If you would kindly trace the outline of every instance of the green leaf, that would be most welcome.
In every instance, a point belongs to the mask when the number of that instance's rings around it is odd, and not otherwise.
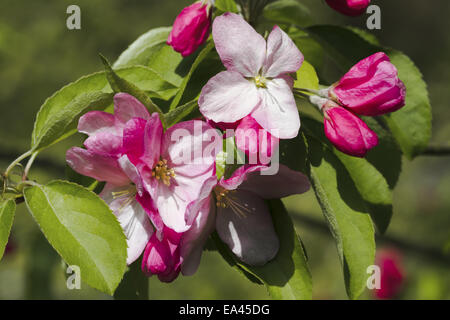
[[[0,203],[0,260],[2,259],[4,252],[6,246],[8,242],[10,233],[14,218],[16,207],[15,201],[10,199],[11,200],[1,200]]]
[[[160,114],[161,121],[164,125],[164,118],[162,112],[156,104],[154,104],[150,97],[143,91],[134,84],[126,80],[118,75],[111,67],[109,63],[106,58],[100,55],[100,57],[105,67],[106,77],[111,87],[115,93],[125,92],[133,96],[137,99],[148,108],[151,113],[156,112]]]
[[[238,9],[234,0],[216,0],[214,4],[214,6],[218,9],[223,12],[230,12],[237,13],[238,11]]]
[[[312,21],[309,9],[307,7],[295,0],[282,0],[273,2],[268,5],[264,8],[263,14],[266,19],[279,23],[291,24],[303,27],[311,24]]]
[[[181,54],[175,51],[171,46],[167,45],[163,45],[158,51],[153,54],[147,66],[153,70],[161,76],[165,80],[171,83],[176,87],[180,87],[182,83],[184,78],[189,71],[191,67],[191,65],[195,58],[195,54],[185,58],[183,58]]]
[[[393,49],[378,46],[375,42],[367,37],[363,37],[348,28],[333,26],[315,26],[307,28],[307,32],[320,43],[321,43],[325,50],[337,63],[343,72],[345,72],[360,60],[376,52],[383,51],[390,57],[393,64],[397,67],[400,79],[403,81],[407,89],[406,104],[403,108],[393,113],[382,117],[389,127],[390,130],[403,151],[409,158],[413,158],[422,152],[428,145],[431,135],[431,108],[426,84],[422,78],[422,74],[408,57],[402,53]],[[364,40],[368,38],[370,42]]]
[[[95,91],[93,92],[83,93],[79,95],[65,106],[64,108],[51,115],[45,125],[39,133],[33,146],[33,150],[38,150],[42,148],[47,147],[71,135],[76,132],[77,125],[79,117],[88,111],[97,110],[105,110],[113,101],[113,94],[100,91]]]
[[[55,249],[68,265],[76,265],[80,267],[82,280],[91,286],[108,294],[112,295],[122,278],[126,267],[127,247],[126,239],[118,221],[104,201],[94,193],[76,184],[63,181],[53,181],[46,185],[38,185],[27,187],[24,191],[25,200],[28,208],[49,242]]]
[[[254,276],[265,285],[269,293],[273,299],[293,300],[296,299],[304,300],[312,298],[312,284],[311,275],[307,265],[307,259],[304,250],[295,230],[291,220],[281,200],[272,200],[268,202],[275,229],[280,241],[280,248],[276,257],[263,266],[258,267],[250,266],[239,261],[223,243],[216,241],[219,251],[225,251],[226,259],[234,263],[247,273]]]
[[[98,72],[81,78],[76,81],[65,86],[47,99],[41,107],[37,115],[31,141],[31,149],[36,150],[43,149],[67,137],[76,132],[75,128],[79,117],[84,113],[91,110],[104,110],[108,105],[109,96],[112,92],[105,76],[105,72]],[[127,80],[132,82],[142,90],[155,92],[158,96],[169,96],[174,94],[169,92],[175,87],[164,80],[149,68],[141,66],[135,66],[116,70],[117,74]]]
[[[346,169],[329,149],[311,136],[307,136],[310,165],[310,179],[316,195],[331,231],[336,241],[340,260],[343,266],[346,287],[348,296],[352,299],[358,298],[365,288],[368,276],[367,267],[374,264],[375,251],[374,228],[363,199],[359,195],[358,191]]]
[[[170,110],[172,110],[177,107],[180,101],[183,96],[185,90],[194,72],[201,63],[208,55],[214,47],[214,43],[211,39],[207,44],[201,51],[195,60],[189,72],[184,79],[181,85],[177,94],[172,102],[170,106]]]
[[[136,40],[121,54],[117,60],[113,65],[113,68],[116,69],[120,67],[135,65],[142,65],[147,66],[152,58],[166,43],[172,27],[161,27],[159,28],[152,29],[147,32],[143,34]]]
[[[198,101],[199,100],[195,99],[187,103],[172,110],[165,114],[166,124],[167,122],[167,128],[181,121],[182,120],[191,113],[197,108],[198,108]]]
[[[380,233],[384,233],[389,225],[393,213],[392,202],[392,191],[387,181],[381,172],[365,158],[360,158],[347,155],[339,151],[331,145],[325,136],[322,123],[303,117],[303,123],[304,129],[309,132],[315,137],[328,146],[344,166],[354,183],[359,194],[364,201],[365,205],[378,229]]]
[[[294,83],[294,87],[299,88],[313,89],[315,90],[319,89],[319,80],[316,72],[314,68],[309,62],[305,61],[304,60],[301,67],[297,72],[297,78]]]

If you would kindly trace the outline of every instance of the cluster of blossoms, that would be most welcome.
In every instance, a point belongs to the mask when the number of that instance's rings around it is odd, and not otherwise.
[[[277,199],[309,190],[309,181],[305,175],[280,165],[275,175],[264,174],[281,139],[295,138],[299,134],[300,120],[293,92],[293,78],[289,75],[298,71],[304,60],[302,53],[283,30],[276,25],[266,39],[256,32],[240,15],[226,12],[212,22],[212,33],[216,49],[226,70],[211,78],[201,91],[198,103],[203,119],[181,122],[169,128],[164,128],[158,113],[150,114],[142,103],[128,93],[117,93],[114,98],[114,114],[94,110],[79,118],[78,130],[88,136],[82,148],[76,147],[69,150],[66,156],[68,164],[77,172],[106,183],[100,195],[110,207],[120,223],[126,236],[128,247],[127,263],[131,264],[142,256],[142,270],[148,275],[157,275],[161,281],[173,281],[179,274],[190,275],[197,270],[205,242],[214,230],[238,258],[250,265],[263,265],[275,257],[279,248],[279,243],[265,199]],[[376,135],[353,113],[372,116],[394,111],[403,105],[405,89],[385,54],[377,54],[360,62],[336,84],[310,98],[325,113],[325,131],[329,139],[342,151],[361,156],[375,144]],[[168,42],[183,55],[191,54],[208,36],[211,23],[211,2],[202,1],[186,8],[177,19]],[[223,131],[227,131],[225,137],[234,137],[236,144],[252,161],[237,168],[228,177],[216,175],[216,159],[223,151]]]

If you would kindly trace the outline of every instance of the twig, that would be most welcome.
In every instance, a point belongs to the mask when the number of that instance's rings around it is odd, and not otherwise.
[[[415,243],[412,243],[400,238],[392,236],[384,235],[377,235],[376,239],[378,243],[388,244],[398,248],[403,251],[422,256],[430,260],[437,262],[446,266],[450,266],[450,257],[443,254],[441,250]],[[302,225],[306,225],[319,231],[323,233],[330,234],[327,224],[316,219],[297,212],[292,212],[293,213],[291,216],[295,222]]]
[[[450,146],[428,146],[430,147],[426,148],[422,155],[429,156],[450,156]]]

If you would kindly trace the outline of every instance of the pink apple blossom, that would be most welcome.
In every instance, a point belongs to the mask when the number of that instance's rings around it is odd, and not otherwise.
[[[149,119],[135,118],[129,121],[124,130],[123,148],[125,153],[130,161],[137,169],[146,191],[148,191],[159,213],[164,225],[178,233],[182,233],[188,230],[191,225],[187,221],[187,208],[190,203],[197,200],[199,193],[205,182],[212,177],[216,178],[215,173],[215,162],[216,156],[222,149],[223,142],[218,132],[205,122],[198,120],[194,120],[178,123],[164,132],[158,113],[154,113]],[[190,213],[195,217],[198,212]]]
[[[328,90],[329,96],[334,99],[340,104],[357,114],[371,116],[375,116],[396,111],[405,105],[405,100],[406,90],[405,86],[398,76],[398,72],[396,68],[390,61],[389,57],[384,52],[378,52],[360,61],[354,66],[335,84]]]
[[[152,223],[162,228],[162,222],[152,204],[135,167],[131,163],[124,154],[123,141],[123,130],[130,119],[148,119],[150,115],[144,106],[136,98],[124,93],[114,95],[114,114],[98,111],[92,111],[82,116],[79,121],[78,130],[90,136],[83,142],[86,149],[75,147],[67,151],[66,160],[70,167],[80,174],[91,177],[99,181],[106,181],[105,186],[100,195],[110,207],[116,216],[124,231],[128,243],[127,263],[131,264],[140,256],[153,233]]]
[[[337,11],[345,15],[352,16],[357,16],[363,14],[366,10],[370,3],[370,0],[326,0],[327,4],[332,8]]]
[[[222,72],[211,78],[203,88],[199,100],[200,111],[206,118],[215,122],[233,123],[242,119],[249,115],[263,128],[268,131],[277,138],[288,139],[297,136],[300,126],[300,119],[292,91],[293,81],[289,74],[294,73],[299,69],[304,59],[301,53],[286,33],[276,26],[269,35],[267,41],[259,34],[240,16],[232,13],[226,13],[214,20],[212,31],[217,51],[223,63],[227,70]]]
[[[210,33],[211,19],[211,6],[210,1],[200,1],[202,2],[197,2],[183,9],[176,19],[174,23],[168,39],[167,44],[173,47],[174,50],[180,53],[185,57],[191,54],[206,41]]]
[[[281,164],[277,175],[261,175],[260,171],[268,167],[261,165],[243,165],[234,172],[230,178],[226,179],[222,177],[218,184],[210,180],[210,184],[216,184],[212,195],[207,187],[203,189],[196,205],[209,206],[212,196],[217,202],[210,207],[210,215],[215,217],[215,227],[219,236],[229,247],[236,256],[244,262],[250,265],[263,265],[275,257],[279,248],[279,241],[275,231],[269,209],[264,199],[278,199],[291,195],[305,193],[309,188],[309,182],[306,176]]]

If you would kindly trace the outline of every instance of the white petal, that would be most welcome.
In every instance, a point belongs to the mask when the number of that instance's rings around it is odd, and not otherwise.
[[[259,89],[259,91],[262,97],[262,102],[251,114],[254,119],[266,130],[275,137],[282,139],[290,139],[297,136],[300,128],[300,120],[295,100],[292,91],[292,79],[288,76],[282,77],[267,81],[267,88]]]
[[[216,122],[226,122],[231,123],[239,120],[251,113],[254,108],[258,106],[261,100],[257,88],[255,84],[243,77],[237,72],[224,71],[211,78],[203,88],[199,100],[200,112],[207,118]]]

